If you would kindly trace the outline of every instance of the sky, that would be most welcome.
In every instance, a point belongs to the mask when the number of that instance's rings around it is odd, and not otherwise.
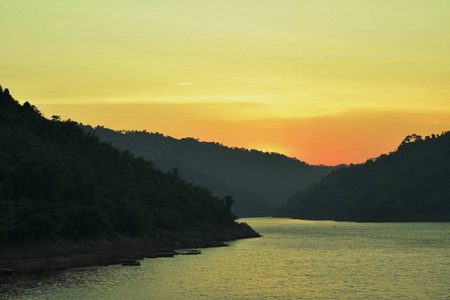
[[[215,141],[231,147],[242,147],[282,153],[312,164],[334,165],[344,163],[361,163],[369,159],[395,150],[407,134],[429,135],[450,130],[450,0],[229,0],[225,1],[211,0],[77,0],[0,0],[0,83],[21,103],[28,101],[49,118],[53,115],[94,126],[99,125],[119,130],[146,130],[179,138],[193,137],[203,141]]]

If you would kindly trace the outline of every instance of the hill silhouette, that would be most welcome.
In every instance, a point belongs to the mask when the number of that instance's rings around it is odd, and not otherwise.
[[[317,183],[299,192],[291,198],[288,203],[278,210],[277,216],[281,216],[305,219],[323,219],[357,221],[380,221],[384,222],[399,221],[450,221],[450,132],[445,132],[440,135],[434,135],[423,138],[415,134],[407,136],[395,152],[374,159],[370,159],[364,164],[354,165],[334,171]]]
[[[179,172],[187,181],[192,182],[208,187],[220,196],[232,195],[235,200],[234,212],[242,217],[265,216],[272,215],[277,207],[299,189],[319,180],[336,167],[309,165],[297,159],[280,154],[242,148],[231,148],[215,142],[201,142],[197,139],[191,138],[178,139],[158,133],[151,133],[144,131],[116,131],[100,126],[94,128],[90,126],[84,126],[86,132],[94,134],[103,141],[108,142],[122,150],[128,150],[138,156],[154,161],[157,167],[166,170],[177,168]]]
[[[176,171],[165,173],[155,168],[153,163],[142,158],[136,158],[128,151],[122,151],[100,141],[98,137],[85,133],[76,122],[69,120],[61,121],[58,116],[53,116],[51,120],[44,118],[36,107],[27,102],[22,105],[12,97],[7,89],[0,88],[0,243],[26,243],[38,241],[52,241],[61,238],[72,240],[88,238],[96,239],[115,236],[148,237],[160,230],[181,231],[187,228],[207,227],[231,228],[236,226],[236,216],[230,211],[233,201],[232,197],[217,198],[209,189],[185,182]]]

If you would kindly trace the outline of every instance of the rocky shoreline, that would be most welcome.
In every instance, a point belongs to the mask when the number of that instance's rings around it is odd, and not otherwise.
[[[153,253],[164,251],[171,251],[175,249],[192,248],[202,248],[226,246],[225,241],[229,241],[246,238],[260,237],[261,236],[245,223],[239,223],[229,228],[193,228],[180,232],[162,231],[155,234],[152,238],[138,239],[123,237],[112,240],[106,240],[84,241],[76,243],[70,242],[46,243],[14,249],[0,250],[0,272],[8,273],[34,271],[61,270],[72,268],[95,266],[101,266],[120,263],[121,259],[135,258],[136,259],[153,257]]]

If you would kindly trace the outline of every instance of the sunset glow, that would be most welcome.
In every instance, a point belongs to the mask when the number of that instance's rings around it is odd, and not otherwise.
[[[283,153],[313,164],[359,163],[395,149],[406,135],[413,133],[424,135],[450,130],[450,1],[438,0],[385,1],[331,0],[306,1],[302,0],[258,1],[254,0],[226,1],[185,1],[95,0],[70,2],[49,0],[35,1],[15,0],[2,2],[0,13],[1,39],[0,84],[22,103],[28,101],[35,105],[48,117],[56,115],[94,126],[101,125],[114,129],[143,130],[158,132],[178,138],[189,137],[218,142],[228,146],[252,148]]]

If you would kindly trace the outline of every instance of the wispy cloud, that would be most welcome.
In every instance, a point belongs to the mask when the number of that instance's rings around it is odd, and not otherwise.
[[[194,82],[180,82],[182,83],[177,83],[174,85],[181,86],[188,85],[192,85],[196,83]]]

